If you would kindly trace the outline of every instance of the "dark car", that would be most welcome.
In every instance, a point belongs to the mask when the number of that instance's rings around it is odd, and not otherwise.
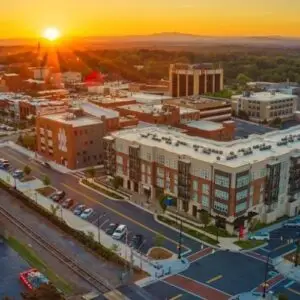
[[[51,198],[53,201],[58,202],[64,198],[66,194],[65,193],[64,191],[58,191],[52,195]]]
[[[45,162],[43,164],[45,167],[50,169],[51,167],[49,163]]]
[[[111,223],[106,229],[105,231],[107,233],[105,234],[112,235],[119,225],[118,223]]]
[[[144,238],[143,235],[139,234],[135,234],[129,243],[129,246],[135,249],[139,249],[143,243],[144,242]]]
[[[73,206],[74,202],[74,200],[70,198],[69,198],[65,200],[64,200],[62,204],[62,207],[67,208],[71,208],[69,207]]]

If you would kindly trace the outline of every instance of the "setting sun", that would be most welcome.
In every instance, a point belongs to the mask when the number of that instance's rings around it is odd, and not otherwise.
[[[43,37],[50,41],[52,41],[57,40],[60,36],[60,32],[57,28],[51,27],[52,28],[47,28],[43,33]]]

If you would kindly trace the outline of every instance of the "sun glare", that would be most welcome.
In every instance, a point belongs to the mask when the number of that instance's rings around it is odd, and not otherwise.
[[[51,27],[52,28],[47,28],[43,33],[43,37],[50,41],[54,41],[58,39],[60,36],[60,32],[57,28]]]

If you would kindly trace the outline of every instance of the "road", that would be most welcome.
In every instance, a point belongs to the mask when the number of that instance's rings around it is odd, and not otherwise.
[[[145,238],[145,242],[141,249],[145,254],[154,244],[155,237],[159,234],[164,237],[164,246],[175,253],[177,252],[178,233],[158,223],[154,220],[153,215],[125,201],[116,201],[108,199],[101,195],[79,184],[77,177],[71,174],[62,174],[54,170],[45,167],[33,161],[29,161],[26,156],[15,151],[8,147],[2,147],[0,150],[0,156],[10,161],[12,166],[22,169],[27,163],[32,169],[32,175],[41,178],[46,174],[51,180],[51,185],[67,193],[66,197],[70,197],[74,199],[76,203],[84,204],[94,209],[94,213],[89,220],[96,225],[98,222],[103,229],[111,222],[126,224],[129,231],[129,239],[135,234],[142,234]],[[197,252],[201,247],[201,243],[195,241],[184,236],[183,241],[183,252],[188,251]]]

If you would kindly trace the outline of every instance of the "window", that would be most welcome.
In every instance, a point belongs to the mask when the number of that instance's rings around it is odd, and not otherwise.
[[[224,200],[228,200],[229,197],[228,192],[223,191],[216,189],[215,191],[215,195],[216,197]]]
[[[209,185],[207,184],[202,184],[202,193],[208,195],[209,193]]]
[[[146,155],[146,159],[149,161],[151,161],[151,153],[147,153]]]
[[[229,178],[224,176],[218,175],[216,175],[215,178],[215,183],[218,185],[225,187],[229,187]]]
[[[142,182],[145,182],[145,174],[142,174]]]
[[[197,202],[198,200],[198,195],[195,191],[192,195],[192,200]]]
[[[227,214],[228,210],[228,206],[225,204],[218,202],[215,201],[214,204],[214,209],[219,210],[217,211],[226,212]]]
[[[246,189],[237,193],[236,194],[236,200],[239,201],[242,199],[247,198],[248,192],[248,190]]]
[[[157,186],[163,188],[164,187],[164,183],[163,179],[159,178],[157,178],[156,182]]]
[[[147,173],[150,174],[151,174],[151,167],[149,166],[147,166]]]
[[[267,172],[266,171],[265,167],[264,169],[261,169],[260,172],[260,177],[265,177]]]
[[[164,168],[158,167],[157,168],[157,173],[158,175],[163,177],[164,175]]]
[[[193,180],[193,190],[198,190],[198,181],[197,180]]]
[[[165,163],[165,159],[164,155],[159,155],[158,159],[158,163],[160,164],[164,164]]]
[[[117,163],[119,164],[123,164],[123,157],[119,155],[117,155]]]
[[[237,179],[237,186],[235,187],[239,188],[245,186],[249,184],[249,175],[244,175],[246,176],[242,176],[238,178]]]
[[[141,171],[144,172],[145,172],[145,164],[143,162],[141,165]]]
[[[209,206],[209,197],[205,195],[202,195],[202,200],[201,198],[202,202],[202,206],[206,208],[210,207]]]
[[[241,203],[237,205],[236,204],[235,212],[238,213],[247,209],[247,202],[242,202],[244,203]]]
[[[204,169],[201,169],[200,172],[200,177],[204,179],[209,179],[209,171]]]

